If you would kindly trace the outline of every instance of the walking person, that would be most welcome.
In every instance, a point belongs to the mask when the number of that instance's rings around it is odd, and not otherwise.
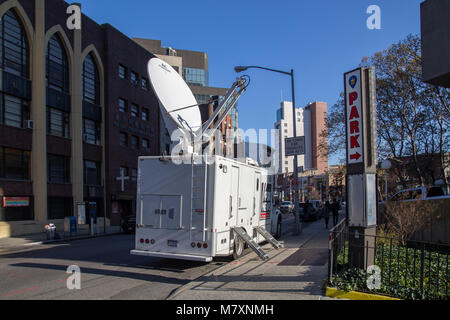
[[[331,205],[331,209],[333,216],[334,227],[335,225],[336,227],[339,221],[339,211],[342,209],[339,203],[335,198],[333,201],[333,204]]]
[[[325,222],[326,227],[327,231],[329,229],[330,213],[331,209],[331,205],[329,201],[326,201],[325,205],[323,209]]]

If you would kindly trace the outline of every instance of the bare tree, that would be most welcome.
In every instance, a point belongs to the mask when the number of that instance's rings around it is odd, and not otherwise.
[[[378,139],[377,146],[380,159],[388,158],[398,162],[397,167],[401,168],[408,162],[409,169],[395,171],[401,184],[407,188],[412,169],[413,175],[420,185],[432,184],[437,177],[433,169],[435,161],[438,157],[440,176],[447,183],[445,172],[449,165],[447,155],[450,150],[450,135],[449,131],[450,113],[450,93],[448,89],[435,87],[422,82],[421,40],[419,36],[411,35],[405,39],[393,45],[384,51],[375,53],[372,57],[364,57],[360,66],[374,66],[376,70],[377,84],[377,131]],[[327,128],[322,134],[329,134],[329,145],[320,147],[321,152],[330,156],[334,154],[345,153],[346,144],[345,139],[345,112],[343,93],[337,103],[329,109]]]

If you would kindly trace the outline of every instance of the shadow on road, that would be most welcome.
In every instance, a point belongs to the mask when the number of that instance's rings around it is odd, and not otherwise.
[[[179,279],[171,277],[148,274],[114,270],[100,269],[91,268],[85,267],[81,267],[81,273],[84,274],[95,275],[112,277],[123,278],[128,278],[136,280],[142,280],[148,282],[158,282],[168,284],[174,284],[183,285],[189,282],[188,280]],[[52,264],[30,263],[19,263],[10,265],[14,267],[41,269],[52,270],[66,272],[68,266],[56,265]]]

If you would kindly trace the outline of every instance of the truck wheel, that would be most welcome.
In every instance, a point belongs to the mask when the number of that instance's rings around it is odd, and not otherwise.
[[[281,238],[282,234],[282,222],[280,217],[278,220],[278,221],[276,229],[276,232],[275,237],[277,240]]]
[[[236,260],[242,257],[244,251],[245,245],[244,241],[239,237],[237,236],[235,236],[234,244],[234,248],[233,259]]]

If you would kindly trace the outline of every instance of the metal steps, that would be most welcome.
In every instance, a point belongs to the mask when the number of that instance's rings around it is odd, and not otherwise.
[[[269,257],[267,253],[251,238],[250,237],[242,227],[234,227],[233,230],[254,252],[263,260],[265,261],[269,259]]]
[[[284,245],[283,245],[274,238],[271,234],[261,227],[256,227],[255,230],[262,236],[276,249],[280,249],[284,248]]]

